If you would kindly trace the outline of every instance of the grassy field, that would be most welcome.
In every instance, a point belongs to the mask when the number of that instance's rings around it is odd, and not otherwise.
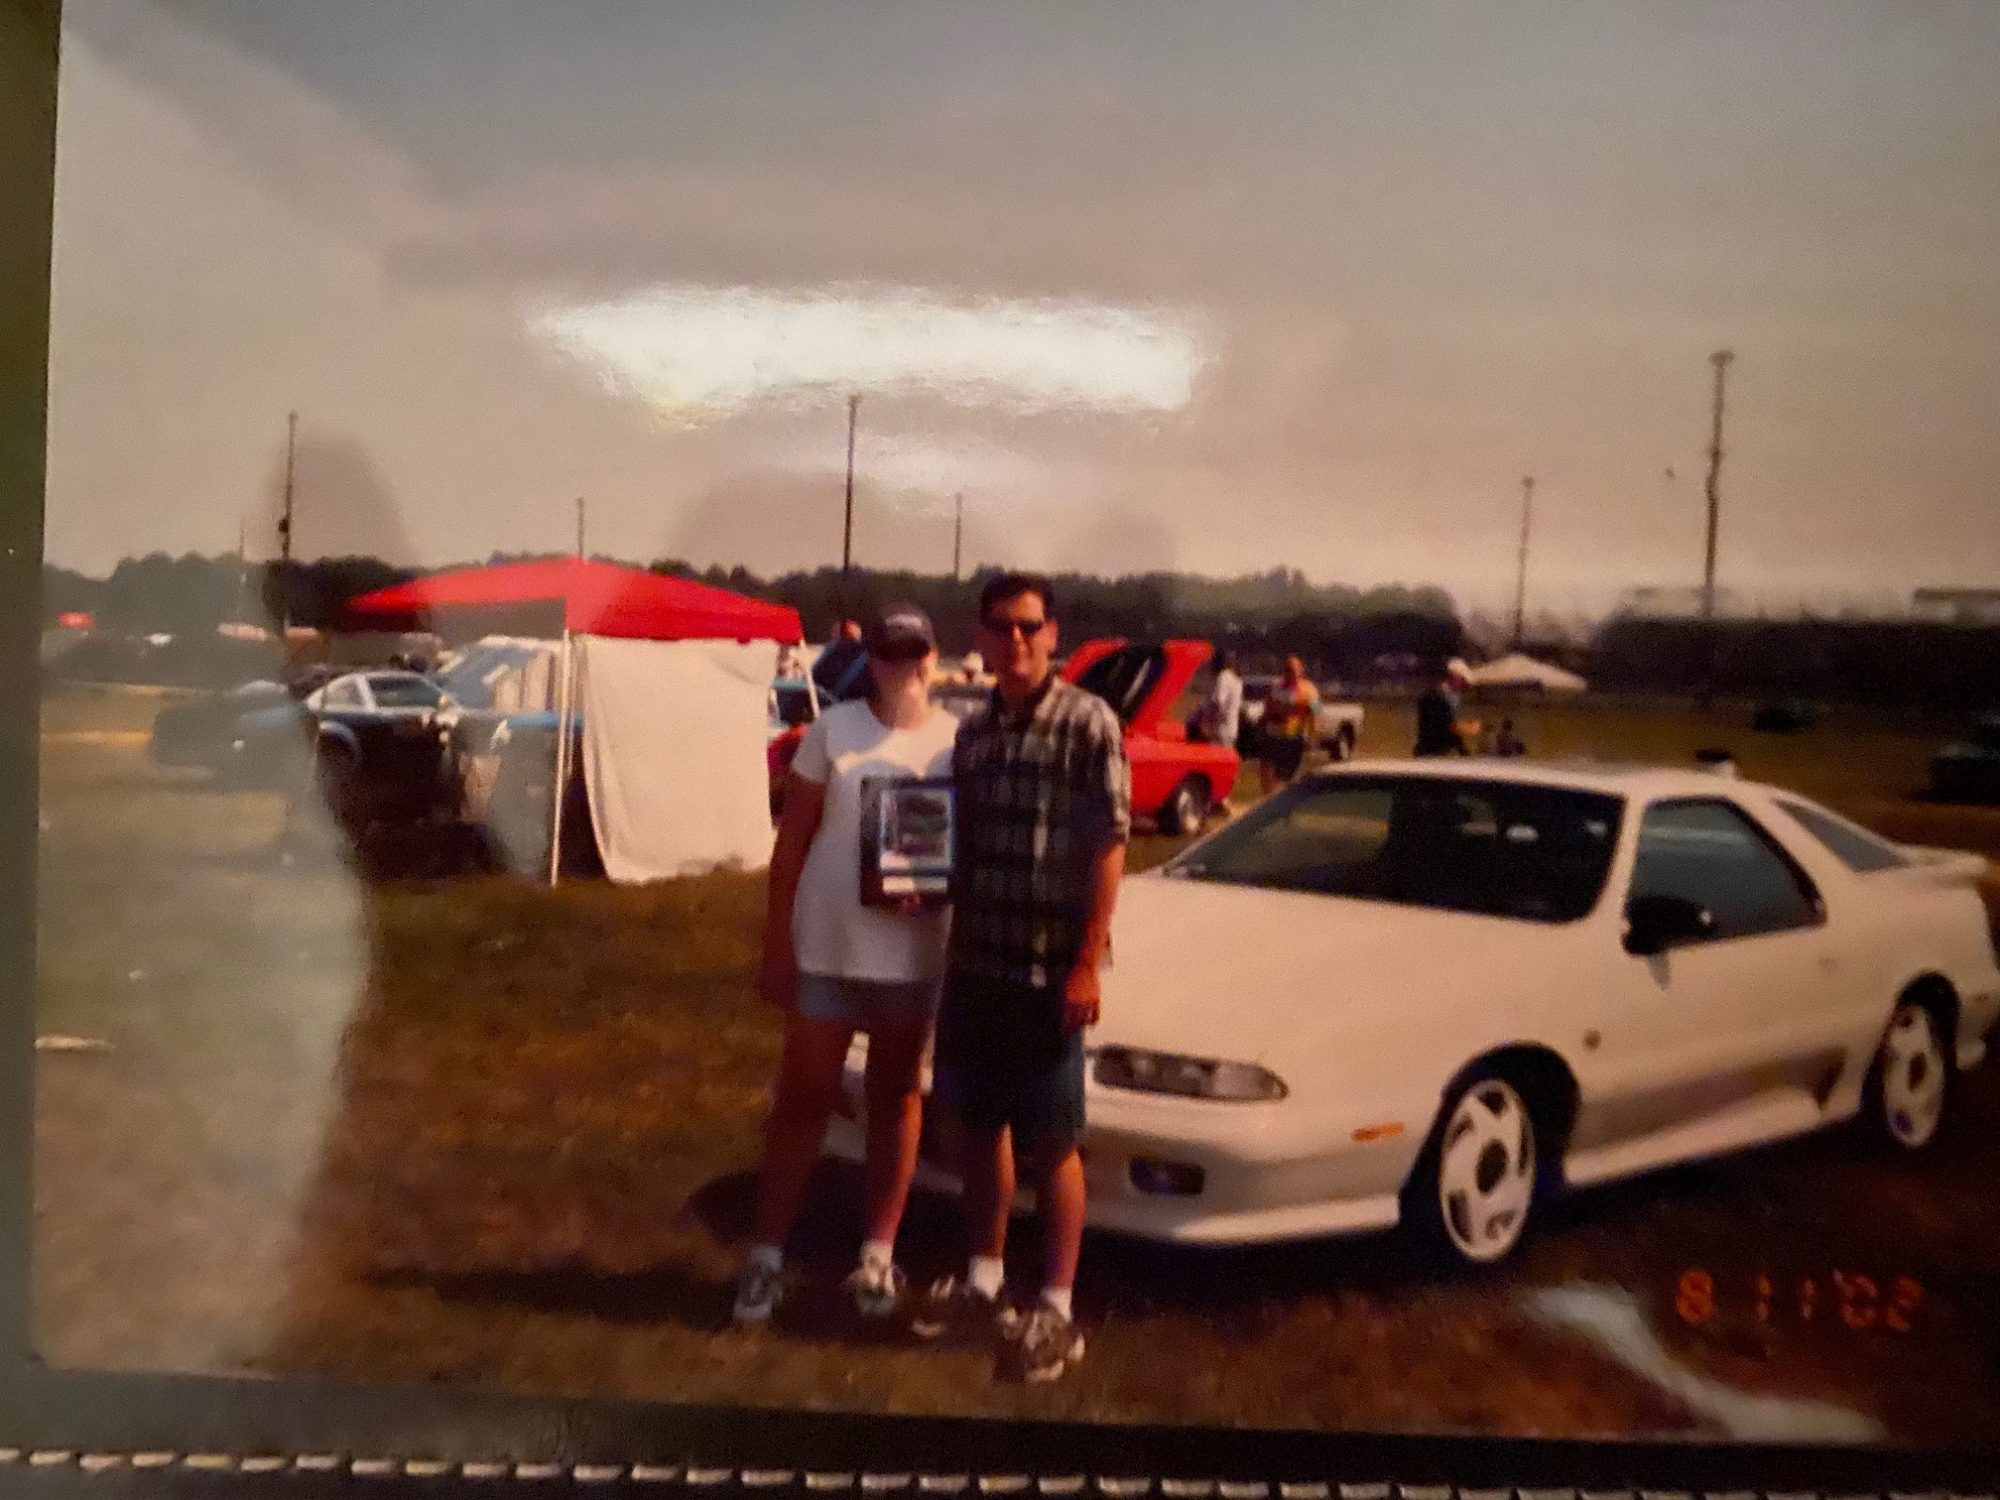
[[[728,1285],[742,1242],[778,1026],[751,986],[763,879],[734,873],[631,890],[583,882],[548,891],[497,878],[365,886],[350,875],[330,831],[317,827],[281,862],[275,797],[217,792],[148,767],[138,745],[157,698],[86,691],[45,706],[40,1031],[107,1043],[108,1050],[43,1053],[38,1067],[35,1296],[39,1348],[61,1365],[321,1373],[367,1380],[462,1382],[543,1393],[1102,1420],[1602,1433],[1718,1428],[1703,1411],[1531,1313],[1533,1291],[1594,1281],[1625,1285],[1657,1316],[1688,1253],[1725,1270],[1756,1254],[1748,1223],[1781,1258],[1835,1253],[1819,1191],[1869,1195],[1941,1265],[1974,1268],[2000,1224],[1963,1229],[1954,1195],[1984,1196],[1985,1161],[1948,1160],[1921,1182],[1815,1142],[1759,1154],[1742,1168],[1684,1170],[1567,1207],[1506,1282],[1413,1276],[1384,1239],[1203,1256],[1093,1238],[1081,1282],[1093,1354],[1076,1381],[1032,1392],[995,1384],[981,1356],[862,1345],[826,1293],[854,1253],[853,1183],[829,1168],[796,1250],[816,1287],[779,1327],[748,1335],[726,1327]],[[1746,773],[1795,785],[1900,838],[2000,852],[2000,814],[1911,801],[1934,740],[1860,717],[1834,717],[1805,737],[1750,736],[1742,720],[1572,708],[1516,716],[1535,752],[1685,760],[1698,745],[1732,745]],[[1976,1290],[1938,1302],[1955,1342],[1857,1345],[1807,1330],[1773,1348],[1730,1328],[1694,1336],[1654,1317],[1677,1361],[1752,1388],[1839,1401],[1913,1441],[2000,1416]],[[904,1235],[913,1270],[932,1272],[957,1256],[950,1207],[920,1201]],[[1410,741],[1408,714],[1372,713],[1362,753],[1400,753]],[[1036,1248],[1027,1225],[1012,1253],[1027,1276]],[[1154,863],[1174,846],[1148,837],[1134,863]],[[1878,1233],[1871,1254],[1908,1253]]]

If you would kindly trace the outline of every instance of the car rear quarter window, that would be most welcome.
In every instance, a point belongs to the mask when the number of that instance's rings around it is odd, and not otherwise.
[[[1733,804],[1709,799],[1659,803],[1647,810],[1642,821],[1630,896],[1670,896],[1694,903],[1713,913],[1715,941],[1814,926],[1822,914],[1817,896],[1804,876],[1763,830]]]
[[[1851,871],[1863,874],[1905,867],[1911,862],[1893,844],[1825,810],[1806,803],[1782,799],[1777,803],[1786,815]]]

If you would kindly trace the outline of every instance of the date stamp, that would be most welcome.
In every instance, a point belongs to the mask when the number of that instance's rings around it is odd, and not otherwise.
[[[1879,1276],[1852,1270],[1831,1269],[1807,1273],[1756,1272],[1736,1277],[1719,1278],[1700,1267],[1684,1270],[1676,1286],[1674,1308],[1681,1321],[1692,1327],[1747,1318],[1760,1326],[1823,1327],[1843,1328],[1858,1333],[1879,1332],[1906,1336],[1919,1328],[1926,1299],[1925,1286],[1910,1275]]]

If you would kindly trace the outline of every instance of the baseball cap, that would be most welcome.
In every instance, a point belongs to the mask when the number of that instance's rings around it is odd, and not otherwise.
[[[886,661],[911,660],[927,655],[936,649],[934,629],[928,616],[920,607],[907,603],[887,605],[865,625],[862,642],[870,655]]]

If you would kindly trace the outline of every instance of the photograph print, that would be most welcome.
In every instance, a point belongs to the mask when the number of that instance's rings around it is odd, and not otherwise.
[[[2000,958],[2000,174],[2000,10],[1961,3],[1212,5],[957,7],[65,0],[60,23],[33,870],[32,1345],[47,1369],[812,1414],[1158,1429],[1970,1451],[2000,1432]]]

